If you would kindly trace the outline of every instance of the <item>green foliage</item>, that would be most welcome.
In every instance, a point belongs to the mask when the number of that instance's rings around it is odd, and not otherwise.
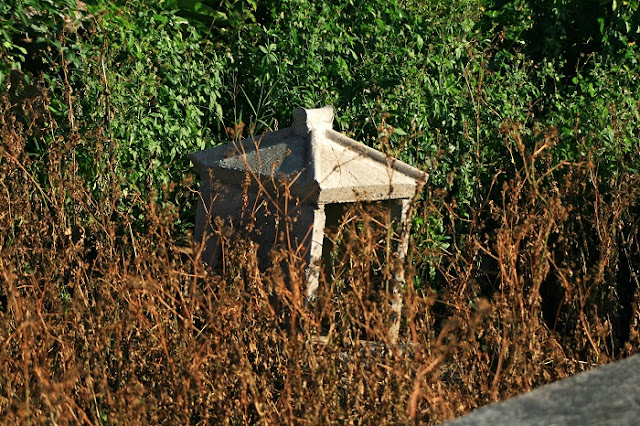
[[[634,46],[640,37],[640,2],[637,0],[621,1],[613,0],[614,1],[604,3],[612,8],[607,20],[604,16],[598,18],[603,45],[609,47],[608,50],[614,52],[619,49],[624,49],[628,46]]]
[[[256,21],[255,13],[257,9],[257,0],[205,0],[201,1],[191,0],[166,0],[159,5],[162,9],[168,11],[174,11],[181,16],[185,17],[193,24],[202,30],[207,30],[213,33],[218,33],[222,35],[226,35],[233,32],[233,30]]]
[[[90,65],[86,72],[87,80],[81,74],[75,83],[89,92],[81,106],[83,115],[94,115],[89,122],[104,123],[112,138],[118,144],[120,153],[119,164],[135,191],[145,191],[148,186],[159,189],[163,185],[180,180],[187,170],[186,154],[205,147],[214,129],[218,129],[222,112],[219,104],[221,81],[220,74],[223,64],[211,43],[203,39],[199,31],[185,20],[170,13],[157,11],[144,5],[130,6],[130,14],[122,13],[122,9],[114,7],[102,12],[94,35],[80,46]],[[104,103],[95,109],[96,98]]]
[[[107,2],[100,2],[74,14],[71,8],[60,3],[36,2],[21,6],[15,10],[3,2],[0,6],[19,17],[26,13],[38,17],[7,28],[7,36],[16,43],[23,42],[16,34],[40,31],[27,48],[16,47],[5,52],[26,51],[22,56],[9,56],[0,72],[7,73],[12,69],[22,69],[21,76],[28,82],[42,81],[51,97],[49,108],[58,123],[52,134],[40,136],[29,144],[33,158],[46,158],[50,146],[58,136],[79,132],[88,140],[79,146],[75,158],[79,173],[88,181],[93,192],[99,195],[109,185],[119,185],[124,196],[120,209],[129,210],[128,202],[138,194],[166,190],[168,184],[181,181],[190,170],[187,154],[212,144],[214,131],[220,133],[222,112],[219,100],[221,95],[223,59],[212,42],[204,38],[200,30],[181,17],[167,11],[157,10],[140,2],[129,2],[120,6]],[[101,157],[106,147],[99,140],[101,135],[107,135],[107,143],[115,148],[115,156]],[[108,181],[106,171],[115,167],[118,182]],[[173,199],[174,203],[188,206],[195,201],[188,199]],[[11,93],[24,90],[14,84],[10,88]]]
[[[46,67],[47,47],[55,46],[55,41],[62,32],[76,6],[75,0],[6,0],[0,2],[0,86],[4,81],[11,69],[23,70],[27,72]]]
[[[462,247],[478,207],[499,196],[497,189],[526,166],[526,161],[509,155],[516,142],[505,129],[516,129],[527,150],[549,141],[550,165],[593,160],[603,174],[615,175],[624,169],[635,173],[638,162],[638,2],[581,2],[569,0],[490,0],[439,2],[404,0],[329,1],[285,0],[269,1],[239,0],[209,1],[169,0],[150,5],[140,1],[91,1],[85,10],[77,10],[75,3],[29,0],[18,2],[0,1],[1,33],[0,79],[14,69],[22,69],[25,83],[41,80],[52,98],[49,106],[59,125],[51,135],[29,143],[32,157],[46,156],[48,146],[58,136],[80,131],[87,140],[77,150],[78,169],[98,195],[110,183],[104,176],[110,167],[115,166],[124,197],[121,209],[137,194],[162,191],[170,182],[178,182],[190,169],[185,154],[227,140],[225,128],[246,121],[254,133],[288,125],[293,108],[335,105],[338,127],[349,135],[429,172],[429,184],[421,197],[413,228],[416,247],[437,250]],[[434,256],[418,260],[418,281],[426,282],[434,278]],[[107,143],[115,147],[116,158],[101,158],[102,148],[89,135],[107,134]],[[188,211],[181,219],[189,221],[193,202],[173,194],[168,198]],[[551,176],[561,178],[563,167],[557,166]],[[464,219],[453,224],[452,216]]]

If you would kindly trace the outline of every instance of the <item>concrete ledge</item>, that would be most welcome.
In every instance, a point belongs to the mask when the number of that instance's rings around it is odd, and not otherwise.
[[[603,366],[536,389],[530,392],[503,402],[490,405],[479,409],[466,416],[447,423],[452,426],[466,425],[640,425],[640,355],[635,355],[624,360]]]

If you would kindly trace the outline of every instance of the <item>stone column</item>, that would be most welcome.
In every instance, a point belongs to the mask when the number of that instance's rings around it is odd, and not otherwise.
[[[315,299],[320,277],[320,272],[322,268],[322,255],[325,232],[326,217],[324,204],[319,204],[313,211],[313,223],[311,233],[309,256],[309,264],[307,272],[307,302],[312,303]]]
[[[405,286],[405,273],[404,264],[409,242],[408,213],[411,204],[411,200],[407,199],[401,199],[396,205],[392,207],[392,216],[397,222],[397,229],[399,234],[400,240],[396,249],[397,257],[397,263],[393,269],[394,282],[392,298],[392,308],[393,314],[389,333],[392,344],[396,344],[398,338],[401,318],[401,314],[403,303],[403,298],[402,293]]]

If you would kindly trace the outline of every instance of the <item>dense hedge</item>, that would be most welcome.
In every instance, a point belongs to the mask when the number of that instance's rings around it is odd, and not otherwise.
[[[552,149],[555,161],[579,161],[589,148],[596,147],[595,159],[611,172],[620,168],[621,159],[636,172],[630,156],[637,155],[638,31],[637,2],[605,4],[596,1],[584,16],[579,2],[565,0],[543,1],[456,1],[443,5],[438,2],[386,1],[312,3],[303,0],[199,2],[168,1],[159,3],[94,1],[77,7],[74,1],[58,2],[27,0],[1,3],[3,37],[0,81],[15,95],[26,85],[42,85],[52,92],[52,112],[59,118],[73,117],[59,133],[98,127],[118,146],[118,163],[126,177],[122,184],[141,193],[179,180],[189,168],[186,153],[227,140],[224,128],[245,121],[256,133],[278,125],[286,127],[295,106],[335,105],[341,130],[430,171],[430,182],[454,198],[463,217],[486,197],[488,184],[504,162],[505,151],[499,133],[504,123],[517,123],[534,145],[536,134],[553,128],[558,137]],[[95,180],[93,154],[79,151],[87,176]],[[443,231],[435,229],[429,237],[440,238]],[[33,155],[47,150],[40,143]]]

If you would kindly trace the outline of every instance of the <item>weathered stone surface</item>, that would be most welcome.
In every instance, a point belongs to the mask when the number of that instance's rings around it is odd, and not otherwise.
[[[278,190],[272,187],[274,182],[278,185],[287,183],[292,194],[301,198],[303,202],[311,204],[336,203],[393,199],[408,199],[414,196],[418,187],[426,180],[426,175],[419,170],[332,130],[333,111],[331,107],[316,109],[295,109],[292,127],[253,138],[248,138],[236,144],[231,143],[192,154],[190,157],[202,179],[207,178],[209,173],[219,182],[240,186],[248,171],[257,179],[268,182],[267,189]]]
[[[624,360],[603,366],[536,389],[530,392],[503,402],[478,409],[466,416],[447,423],[452,426],[466,425],[640,425],[640,355],[635,355]]]

